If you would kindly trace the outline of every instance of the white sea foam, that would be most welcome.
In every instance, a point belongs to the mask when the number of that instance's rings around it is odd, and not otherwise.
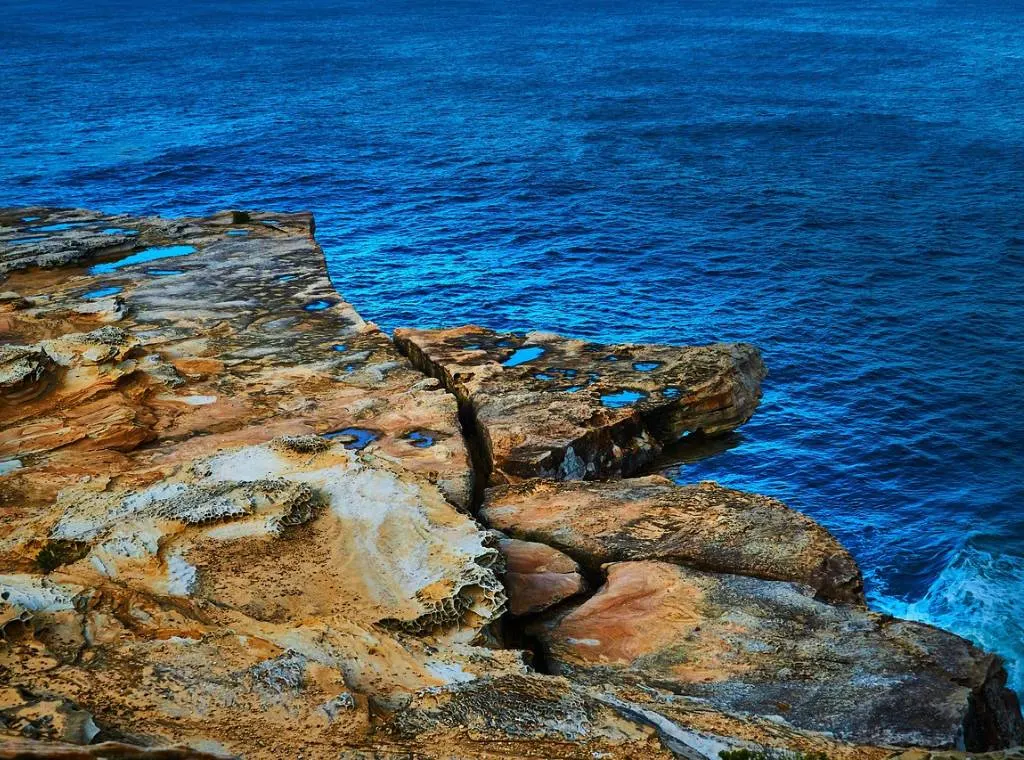
[[[1024,556],[979,547],[968,542],[938,576],[923,597],[910,603],[883,597],[877,600],[878,606],[892,614],[947,629],[972,641],[983,648],[1000,654],[1006,659],[1010,687],[1024,696],[1024,623],[1020,615],[1020,600],[1024,594]]]

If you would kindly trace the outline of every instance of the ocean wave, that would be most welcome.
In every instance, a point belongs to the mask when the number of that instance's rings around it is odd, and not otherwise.
[[[1024,551],[1015,554],[1006,549],[989,546],[990,538],[971,537],[935,579],[924,595],[915,601],[909,602],[882,595],[872,599],[873,605],[890,614],[937,626],[953,632],[988,650],[998,653],[1006,660],[1010,687],[1024,696],[1024,623],[1020,615],[1020,601],[1024,593]]]

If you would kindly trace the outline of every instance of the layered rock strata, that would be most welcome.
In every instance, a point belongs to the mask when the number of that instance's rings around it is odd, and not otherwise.
[[[368,699],[387,707],[417,691],[491,673],[524,672],[518,653],[476,646],[505,607],[505,592],[492,565],[501,561],[493,538],[466,515],[473,475],[452,397],[411,367],[384,335],[337,296],[325,274],[309,216],[227,214],[192,220],[131,219],[74,211],[2,213],[0,348],[0,590],[4,680],[30,708],[13,707],[8,724],[53,740],[182,741],[201,749],[259,757],[359,743],[369,727]],[[49,712],[35,722],[25,716],[47,699],[72,702],[98,728],[69,733]],[[27,224],[43,233],[40,240],[15,238]]]
[[[441,380],[458,398],[476,437],[478,459],[489,472],[491,485],[532,478],[593,479],[628,476],[653,462],[662,446],[690,433],[717,434],[734,429],[751,417],[761,396],[760,384],[766,372],[757,349],[747,344],[721,344],[697,347],[650,345],[603,345],[541,333],[518,335],[471,326],[440,330],[396,330],[395,343],[423,371]]]
[[[591,482],[633,473],[680,435],[729,431],[753,413],[764,369],[751,346],[601,346],[545,335],[503,336],[479,328],[399,333],[403,353],[331,289],[309,215],[226,213],[202,219],[132,218],[75,210],[25,209],[0,212],[0,757],[610,758],[661,757],[713,760],[724,750],[787,750],[835,760],[943,757],[943,753],[894,746],[992,748],[1020,741],[1020,712],[997,659],[944,632],[867,613],[855,563],[825,530],[773,500],[704,484],[680,487],[660,478]],[[528,654],[501,645],[506,632],[514,642],[536,637],[549,675],[532,668]],[[481,527],[469,513],[485,480],[493,484],[478,515],[501,533]],[[457,412],[467,421],[479,474],[475,474]]]

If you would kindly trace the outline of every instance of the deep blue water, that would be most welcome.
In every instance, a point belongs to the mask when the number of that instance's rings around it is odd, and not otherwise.
[[[872,602],[882,609],[942,624],[1022,663],[1024,570],[1024,2],[800,0],[391,2],[181,0],[151,8],[133,1],[4,0],[0,39],[0,205],[46,203],[135,212],[196,213],[231,207],[316,211],[334,282],[365,315],[387,328],[476,322],[498,328],[543,328],[600,340],[699,342],[742,339],[760,344],[772,373],[760,413],[722,452],[674,471],[681,480],[708,478],[781,497],[826,524],[854,551],[867,574]]]

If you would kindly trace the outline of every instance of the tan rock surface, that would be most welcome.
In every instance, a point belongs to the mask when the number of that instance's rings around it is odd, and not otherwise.
[[[581,683],[643,685],[706,700],[711,707],[724,712],[775,716],[800,729],[832,733],[843,741],[867,744],[910,745],[935,748],[954,747],[963,740],[973,750],[998,749],[1022,742],[1024,728],[1016,698],[1007,688],[1001,661],[953,635],[925,625],[898,620],[848,607],[837,607],[813,599],[809,587],[732,575],[714,575],[660,562],[628,562],[609,565],[607,584],[590,599],[536,628],[554,671]]]
[[[813,520],[770,498],[705,483],[681,486],[657,475],[609,482],[579,482],[533,481],[488,489],[480,516],[488,525],[519,539],[542,542],[560,550],[595,570],[606,562],[649,559],[671,562],[706,570],[805,583],[813,587],[820,597],[833,601],[863,604],[863,583],[856,562],[835,538]]]
[[[733,429],[751,417],[760,398],[760,383],[767,372],[756,349],[748,344],[721,344],[699,347],[652,345],[600,345],[543,333],[504,334],[473,326],[441,330],[395,330],[396,345],[424,371],[440,379],[459,399],[468,416],[474,420],[479,459],[491,470],[492,485],[529,478],[596,479],[630,475],[652,462],[663,443],[675,441],[686,433],[699,431],[711,435]]]
[[[180,743],[253,757],[290,756],[303,746],[326,748],[364,740],[370,723],[367,699],[386,707],[421,689],[492,674],[525,671],[520,653],[475,646],[504,608],[504,590],[490,565],[499,557],[491,537],[454,506],[468,506],[473,476],[452,397],[409,365],[385,336],[333,293],[307,215],[251,216],[236,224],[231,214],[200,220],[127,219],[76,212],[40,212],[41,222],[76,225],[40,242],[0,248],[4,296],[0,301],[0,568],[3,683],[43,704],[68,704],[92,719],[103,737],[145,743]],[[38,735],[28,707],[19,706],[14,735]],[[54,726],[55,708],[44,717],[53,741],[91,739]],[[104,246],[102,228],[131,227],[138,235],[114,235]]]

